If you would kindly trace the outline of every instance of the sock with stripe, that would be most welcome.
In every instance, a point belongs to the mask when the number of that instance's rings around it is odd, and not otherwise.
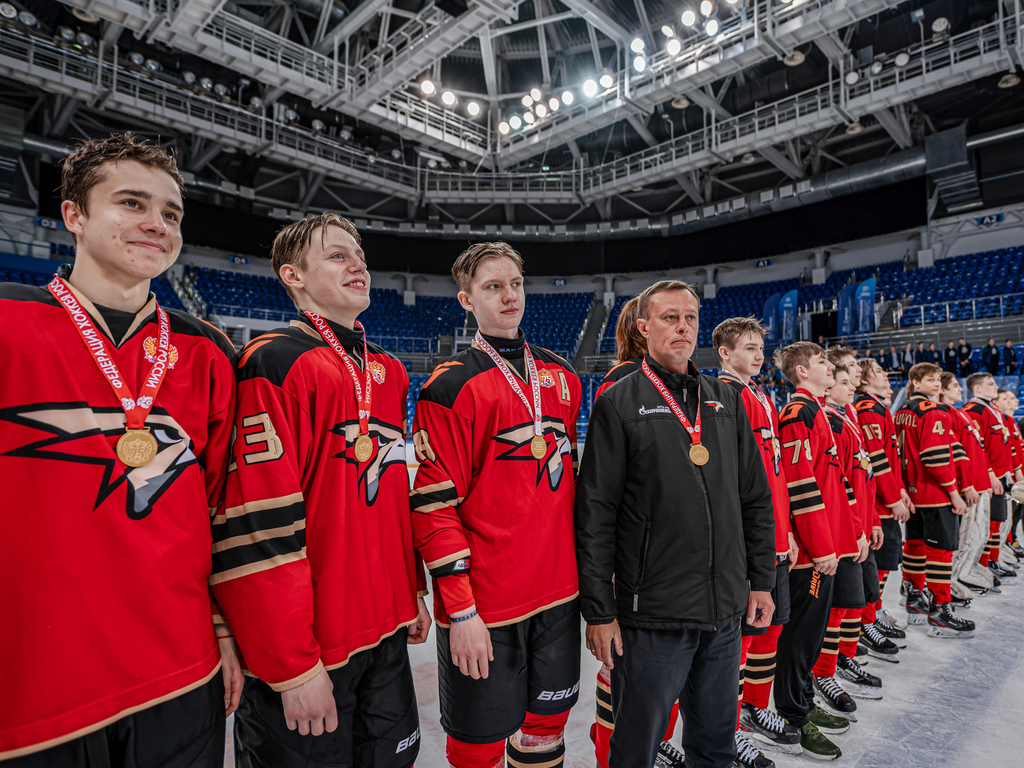
[[[863,615],[863,609],[840,609],[842,613],[839,640],[839,653],[851,659],[855,657],[861,632],[861,623]]]
[[[745,674],[745,668],[748,657],[749,648],[755,636],[748,635],[741,638],[741,652],[739,672],[738,702],[737,705],[737,731],[739,728],[739,720],[743,698]]]
[[[929,546],[927,550],[927,558],[926,565],[928,586],[934,596],[935,605],[942,605],[951,602],[952,552],[939,549]]]
[[[926,580],[925,568],[926,558],[926,546],[923,539],[908,539],[905,543],[902,557],[903,577],[910,582],[919,590],[925,589]]]
[[[744,667],[743,700],[760,709],[769,709],[770,693],[775,677],[777,644],[783,625],[770,625],[766,634],[753,637],[747,654],[746,663]]]
[[[507,740],[506,759],[509,768],[560,768],[564,763],[565,754],[564,729],[570,713],[567,711],[555,714],[538,714],[527,712],[526,718],[520,729]]]

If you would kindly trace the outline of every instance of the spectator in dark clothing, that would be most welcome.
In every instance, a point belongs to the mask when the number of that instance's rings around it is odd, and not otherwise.
[[[1001,353],[1004,371],[1004,375],[1016,375],[1018,362],[1016,353],[1011,340],[1007,339]]]
[[[996,346],[994,338],[990,338],[982,351],[982,366],[989,373],[994,376],[998,373],[1000,361],[1000,349]]]
[[[956,375],[958,371],[958,366],[957,353],[954,341],[949,341],[947,348],[944,352],[943,357],[943,368],[945,371]]]
[[[903,379],[908,380],[909,378],[909,372],[916,362],[916,357],[912,345],[912,343],[908,342],[901,356],[899,369],[902,373]]]
[[[924,342],[918,342],[917,349],[914,354],[914,358],[915,364],[926,362],[930,362],[929,354],[925,347]]]
[[[902,370],[902,355],[893,344],[887,357],[887,361],[886,370],[890,372],[897,372]]]
[[[941,367],[943,366],[943,357],[941,352],[937,349],[935,343],[930,343],[928,349],[928,356],[927,362],[930,362]]]
[[[972,346],[966,342],[962,336],[959,340],[956,348],[959,367],[959,376],[964,377],[969,376],[973,371],[973,365],[971,360]]]

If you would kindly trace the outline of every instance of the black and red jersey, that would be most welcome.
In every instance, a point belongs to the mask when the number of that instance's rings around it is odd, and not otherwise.
[[[790,504],[782,458],[781,444],[779,436],[778,412],[770,399],[762,393],[763,400],[758,397],[754,390],[757,385],[752,382],[744,382],[738,377],[724,369],[719,372],[719,378],[738,390],[758,444],[772,494],[775,526],[775,548],[777,557],[789,553],[789,535],[791,531]]]
[[[796,568],[810,568],[815,563],[833,558],[856,556],[859,552],[858,539],[849,505],[845,482],[831,428],[819,400],[804,389],[798,389],[792,400],[779,413],[780,437],[794,530],[801,548]]]
[[[1003,420],[1007,427],[1010,433],[1011,455],[1011,467],[1014,472],[1022,470],[1022,459],[1024,459],[1024,445],[1022,445],[1022,436],[1018,425],[1011,416],[1002,413]]]
[[[604,377],[595,394],[595,398],[601,394],[617,382],[640,368],[643,358],[631,358],[619,363],[609,370]]]
[[[849,421],[843,409],[833,405],[825,405],[827,418],[836,443],[837,453],[845,480],[848,503],[858,538],[862,535],[870,536],[873,525],[873,499],[866,494],[869,482],[870,463],[866,452],[863,448],[856,425]]]
[[[337,323],[327,323],[357,365],[372,377],[369,433],[373,449],[368,461],[358,462],[354,448],[360,427],[354,381],[339,357],[306,317],[251,341],[243,350],[239,361],[236,431],[225,509],[214,520],[213,591],[235,635],[249,671],[278,690],[292,688],[315,676],[322,668],[336,668],[346,663],[354,653],[373,646],[417,618],[418,569],[413,547],[403,420],[409,379],[401,362],[371,344],[363,361],[362,335]]]
[[[974,421],[980,434],[990,470],[999,478],[1004,478],[1012,472],[1013,466],[1012,446],[1010,432],[1000,412],[989,402],[977,397],[967,403],[962,410]]]
[[[980,493],[990,489],[987,460],[975,422],[960,410],[950,406],[950,416],[953,421],[959,450],[954,445],[954,462],[957,473],[958,484],[962,491],[972,487]]]
[[[901,492],[904,488],[896,439],[895,426],[890,412],[879,398],[867,392],[859,392],[856,397],[854,406],[872,467],[873,483],[875,491],[875,511],[880,519],[892,519],[891,508],[902,502]]]
[[[581,382],[569,363],[551,351],[530,345],[536,363],[542,403],[542,430],[547,450],[539,460],[531,454],[534,420],[490,356],[475,345],[438,366],[420,391],[413,436],[419,466],[411,495],[415,543],[435,581],[434,600],[437,622],[447,624],[449,614],[475,605],[488,626],[512,623],[548,607],[570,600],[579,592],[574,540],[576,429],[582,394]],[[509,366],[531,403],[531,386],[514,362]],[[522,361],[523,336],[518,337],[518,359]],[[516,353],[498,349],[504,359]]]
[[[4,661],[0,717],[0,760],[40,750],[94,731],[126,714],[195,689],[217,673],[221,658],[215,638],[209,587],[211,535],[210,518],[222,505],[234,405],[234,348],[219,330],[183,312],[168,310],[171,343],[167,372],[146,423],[159,448],[154,459],[140,467],[128,467],[117,458],[114,445],[125,432],[126,414],[66,311],[46,288],[0,283],[0,321],[7,330],[0,338],[0,355],[6,371],[0,382],[0,475],[4,480],[6,535],[11,545],[0,563],[0,578],[6,630],[0,631],[0,656]],[[155,359],[158,331],[155,299],[151,296],[121,339],[114,339],[98,308],[72,288],[73,293],[106,340],[108,351],[128,387],[137,394]]]
[[[954,444],[957,434],[948,405],[932,401],[920,394],[912,394],[894,418],[900,451],[903,475],[908,494],[915,507],[938,507],[950,505],[950,494],[958,490],[956,470],[954,464]]]

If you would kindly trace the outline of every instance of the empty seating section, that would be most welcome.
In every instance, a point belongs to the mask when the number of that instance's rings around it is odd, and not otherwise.
[[[623,295],[617,297],[613,306],[608,316],[608,320],[601,341],[599,354],[616,354],[616,330],[619,316],[623,307],[632,296]]]
[[[45,272],[0,269],[0,282],[12,282],[45,287],[50,281],[59,264],[53,261],[53,271]],[[169,281],[164,278],[156,278],[151,281],[151,289],[155,295],[160,305],[167,308],[185,311],[184,306],[178,297]]]
[[[574,292],[570,293],[530,293],[527,297],[526,308],[521,325],[529,341],[565,357],[570,357],[575,354],[583,326],[594,299],[594,293]]]
[[[765,302],[775,293],[783,294],[799,286],[799,278],[725,287],[718,289],[716,298],[701,301],[698,345],[704,347],[712,347],[712,334],[715,327],[722,321],[731,317],[752,315],[762,317]]]

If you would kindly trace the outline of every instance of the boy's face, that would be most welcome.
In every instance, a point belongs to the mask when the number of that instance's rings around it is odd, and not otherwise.
[[[989,401],[994,401],[998,396],[998,386],[993,377],[987,376],[974,385],[974,395]]]
[[[482,332],[489,335],[505,336],[517,330],[525,310],[525,293],[523,277],[514,262],[505,255],[487,259],[479,263],[467,291],[460,291],[458,298],[463,308],[474,313]]]
[[[720,348],[719,355],[724,350],[728,356],[727,361],[730,368],[742,377],[751,378],[757,375],[760,371],[764,361],[764,339],[752,333],[741,334],[735,343],[735,347],[730,350],[724,347]]]
[[[857,362],[854,355],[844,355],[839,361],[841,365],[847,367],[851,384],[854,389],[860,386],[861,382],[862,374],[860,366]]]
[[[915,390],[929,399],[933,399],[937,398],[941,391],[941,378],[939,373],[932,373],[927,375],[915,383]]]
[[[367,271],[364,253],[351,234],[340,227],[328,225],[325,232],[318,228],[312,234],[305,258],[306,268],[301,270],[295,264],[287,264],[281,267],[282,277],[294,288],[301,288],[319,310],[339,319],[348,318],[354,319],[369,306],[371,277]]]
[[[949,402],[956,402],[960,400],[962,395],[962,389],[959,383],[955,378],[949,385],[949,386],[942,390],[942,397]]]
[[[810,358],[807,366],[797,366],[798,374],[803,371],[803,377],[806,381],[808,390],[815,394],[822,394],[834,384],[833,371],[835,367],[827,358],[824,353],[817,353]]]
[[[830,388],[827,395],[828,400],[835,404],[842,406],[851,405],[854,399],[855,388],[852,384],[848,371],[839,371],[834,374],[835,383]]]
[[[103,178],[88,191],[87,213],[70,201],[63,201],[62,212],[66,228],[75,235],[78,258],[84,257],[96,263],[104,273],[115,281],[119,276],[141,281],[157,277],[171,266],[179,254],[182,243],[181,222],[183,214],[182,198],[176,181],[166,172],[129,159],[120,163],[109,162],[99,166]]]

